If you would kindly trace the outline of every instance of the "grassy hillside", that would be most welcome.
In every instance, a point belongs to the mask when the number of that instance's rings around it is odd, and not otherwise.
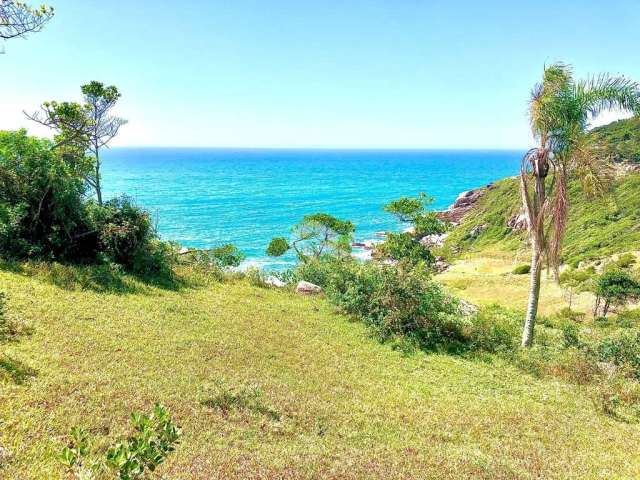
[[[0,445],[12,455],[3,457],[0,477],[10,479],[62,478],[57,456],[72,425],[87,427],[101,447],[128,432],[127,417],[132,410],[147,410],[157,400],[167,405],[184,431],[182,441],[161,472],[171,479],[334,478],[451,478],[521,479],[526,478],[637,478],[640,474],[640,457],[630,454],[629,446],[640,442],[638,426],[596,414],[586,388],[532,377],[496,358],[479,360],[437,354],[403,353],[370,337],[365,327],[336,314],[323,298],[300,298],[288,292],[253,288],[243,281],[206,285],[187,282],[163,287],[146,285],[126,276],[103,279],[90,270],[78,271],[61,267],[35,268],[20,266],[0,270],[0,284],[8,296],[8,312],[30,329],[11,343],[0,345]],[[221,395],[248,395],[257,386],[263,394],[247,404],[232,403],[226,411],[215,407]]]
[[[563,248],[563,259],[567,263],[604,258],[617,253],[640,250],[640,174],[631,174],[617,180],[610,193],[601,198],[591,198],[584,195],[577,184],[573,184],[570,189],[570,213],[566,237]],[[507,179],[497,183],[496,188],[488,191],[481,199],[478,204],[451,234],[447,243],[450,247],[459,246],[464,251],[485,251],[490,249],[508,251],[526,251],[524,233],[514,232],[507,226],[507,221],[520,211],[519,185],[516,179]],[[485,229],[473,236],[474,229],[481,226]]]
[[[621,120],[594,129],[591,134],[593,138],[614,161],[627,161],[640,163],[640,116],[634,118]]]

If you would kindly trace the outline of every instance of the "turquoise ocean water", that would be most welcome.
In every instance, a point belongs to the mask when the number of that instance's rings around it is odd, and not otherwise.
[[[375,232],[402,228],[381,208],[388,202],[401,196],[413,196],[423,192],[435,197],[434,209],[444,209],[453,202],[459,193],[517,173],[522,151],[389,151],[181,149],[165,148],[113,148],[104,154],[103,180],[106,196],[127,193],[156,216],[160,236],[189,247],[205,248],[232,242],[246,254],[248,264],[279,269],[293,263],[293,258],[269,259],[264,252],[271,237],[287,235],[291,226],[307,213],[326,212],[355,223],[357,240],[373,239]]]

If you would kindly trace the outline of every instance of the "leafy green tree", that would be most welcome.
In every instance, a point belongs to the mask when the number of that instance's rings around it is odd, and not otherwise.
[[[43,4],[39,7],[31,7],[24,3],[13,0],[0,0],[0,39],[6,40],[25,36],[30,33],[39,32],[49,20],[54,16],[54,9]]]
[[[532,247],[531,277],[529,297],[522,337],[522,346],[532,346],[540,293],[541,271],[545,260],[555,271],[557,276],[562,241],[565,231],[569,206],[568,202],[567,185],[570,175],[579,178],[587,192],[601,192],[605,190],[608,168],[590,142],[586,134],[590,119],[607,109],[615,108],[636,113],[640,112],[640,92],[638,84],[625,78],[602,75],[591,79],[579,81],[574,80],[570,67],[563,64],[555,64],[545,68],[542,82],[533,88],[530,104],[530,121],[534,137],[538,145],[527,152],[522,161],[520,183],[523,206],[529,221],[529,234]]]
[[[606,317],[611,306],[624,306],[629,302],[640,298],[640,282],[633,277],[629,272],[616,268],[604,272],[596,279],[595,286],[596,301],[594,307],[594,316],[601,314]]]
[[[66,156],[79,163],[86,163],[88,156],[93,168],[85,176],[85,181],[95,191],[99,206],[103,204],[101,177],[101,152],[118,133],[121,127],[128,122],[124,119],[110,115],[121,95],[116,86],[105,86],[102,82],[93,81],[81,87],[84,100],[82,104],[74,102],[46,102],[42,104],[40,111],[33,114],[27,114],[27,118],[52,129],[56,132],[56,148],[60,148]]]
[[[290,250],[294,250],[299,260],[306,262],[312,259],[317,259],[325,255],[344,255],[350,253],[355,227],[352,222],[339,219],[326,213],[317,213],[303,217],[302,221],[294,226],[292,230],[292,240],[282,237],[273,238],[267,248],[267,255],[278,257],[283,255]]]
[[[389,203],[383,209],[394,216],[401,222],[411,224],[411,231],[403,233],[389,233],[384,243],[377,247],[376,253],[384,258],[400,261],[406,261],[412,265],[423,263],[428,266],[432,264],[435,259],[428,246],[421,243],[420,239],[428,235],[439,234],[446,232],[446,225],[436,217],[435,212],[428,211],[427,207],[434,201],[431,197],[426,197],[424,193],[420,193],[418,197],[403,197]]]
[[[422,237],[433,234],[443,234],[446,230],[446,226],[442,221],[438,219],[435,212],[428,211],[428,207],[433,203],[433,197],[427,197],[424,193],[420,193],[418,197],[403,197],[397,200],[392,201],[384,207],[384,211],[393,214],[400,222],[412,224],[413,230],[413,234],[417,237]]]

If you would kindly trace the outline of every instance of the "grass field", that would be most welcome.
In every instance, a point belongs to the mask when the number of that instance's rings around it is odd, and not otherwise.
[[[326,479],[397,478],[472,479],[632,479],[640,477],[640,427],[597,414],[586,388],[532,377],[496,358],[474,359],[418,352],[408,355],[372,338],[364,326],[339,315],[323,298],[301,298],[287,292],[259,289],[239,280],[224,284],[151,286],[127,277],[110,279],[109,288],[86,272],[81,275],[61,267],[53,271],[19,267],[0,270],[0,290],[7,292],[9,314],[30,328],[24,335],[0,347],[0,444],[5,450],[0,479],[65,478],[56,458],[72,425],[85,426],[97,440],[97,449],[129,433],[129,412],[150,409],[154,402],[166,404],[183,430],[182,442],[159,472],[171,479]],[[215,407],[219,392],[250,392],[257,385],[263,395],[247,405],[223,410]],[[447,274],[449,283],[455,282],[456,269]],[[463,289],[474,299],[473,289]]]
[[[490,305],[496,303],[512,309],[524,310],[527,304],[530,278],[528,274],[516,275],[512,273],[516,266],[528,263],[527,252],[523,252],[515,256],[510,253],[486,250],[481,254],[463,254],[450,269],[438,276],[439,281],[446,284],[453,293],[467,300],[479,305]],[[568,300],[566,294],[550,275],[543,274],[539,312],[543,315],[551,315],[568,306]],[[590,315],[593,304],[593,296],[587,292],[573,296],[572,304],[573,309]]]

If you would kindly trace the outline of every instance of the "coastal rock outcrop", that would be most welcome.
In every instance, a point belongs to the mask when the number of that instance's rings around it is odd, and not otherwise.
[[[309,282],[304,281],[300,281],[297,285],[296,292],[303,295],[312,295],[322,293],[322,288],[319,286]]]
[[[494,184],[489,184],[485,187],[471,190],[463,192],[459,195],[453,205],[452,205],[446,210],[438,213],[437,215],[440,220],[457,225],[461,222],[464,217],[473,207],[485,193],[488,190],[494,188]]]

